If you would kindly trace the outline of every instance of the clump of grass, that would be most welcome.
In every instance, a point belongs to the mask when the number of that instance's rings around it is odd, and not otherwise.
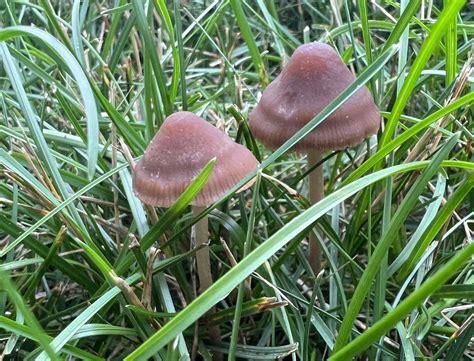
[[[426,5],[420,2],[344,3],[266,1],[194,2],[136,1],[63,2],[40,0],[38,4],[8,0],[2,2],[0,124],[0,348],[2,357],[25,359],[178,359],[211,358],[217,351],[230,359],[348,359],[354,357],[376,359],[406,358],[459,359],[471,357],[473,278],[472,271],[473,167],[472,16],[462,0]],[[213,169],[210,163],[174,206],[167,210],[143,206],[132,192],[131,178],[132,167],[167,115],[178,110],[194,111],[244,144],[263,162],[252,190],[235,194],[248,178],[196,217],[188,206]],[[279,73],[288,56],[297,46],[308,40],[322,40],[335,46],[359,79],[276,152],[270,153],[254,140],[247,126],[247,113],[254,107],[264,86]],[[357,148],[325,155],[326,198],[309,208],[306,160],[287,151],[343,103],[356,89],[367,83],[383,114],[382,132]],[[190,241],[191,227],[203,216],[208,215],[214,285],[197,298],[195,274],[195,250]],[[325,272],[315,276],[305,259],[308,233],[315,232],[325,254]],[[215,342],[208,335],[209,325],[219,325],[223,341]],[[205,323],[202,316],[215,305],[218,311]]]

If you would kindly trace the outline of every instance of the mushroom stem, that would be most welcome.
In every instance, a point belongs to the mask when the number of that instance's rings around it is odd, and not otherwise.
[[[321,164],[309,174],[309,198],[312,205],[324,198],[324,186],[323,165]],[[319,244],[314,232],[311,232],[309,236],[309,263],[316,275],[319,272],[321,267],[321,252]],[[321,163],[322,159],[322,153],[315,150],[308,150],[307,155],[308,168],[312,167],[316,164]]]
[[[211,271],[209,248],[205,247],[196,252],[197,270],[200,285],[199,289],[199,293],[202,293],[208,289],[213,283]],[[208,242],[208,217],[206,216],[195,224],[195,230],[196,248]],[[219,325],[214,325],[209,327],[209,336],[211,340],[218,342],[221,340],[221,335]],[[192,209],[195,216],[204,211],[207,207],[192,206]],[[219,352],[215,352],[212,359],[215,361],[223,361],[223,354]],[[207,319],[217,311],[214,305],[207,313],[206,318]]]
[[[209,247],[204,247],[196,252],[197,270],[200,285],[199,289],[200,293],[201,293],[208,289],[212,284],[212,278],[210,262]],[[208,242],[208,220],[207,215],[195,224],[196,248]],[[205,210],[206,207],[194,206],[192,207],[194,215],[198,215]]]

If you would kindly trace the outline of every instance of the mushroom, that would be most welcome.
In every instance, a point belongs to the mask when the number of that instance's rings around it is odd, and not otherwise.
[[[250,151],[204,120],[191,112],[178,112],[171,115],[165,120],[160,129],[148,146],[143,157],[134,169],[133,182],[134,192],[143,203],[161,207],[170,207],[191,183],[201,170],[211,159],[216,158],[216,164],[212,173],[207,182],[192,202],[194,214],[199,214],[209,205],[216,201],[230,189],[253,170],[258,167],[259,163]],[[201,292],[207,289],[212,283],[209,251],[207,247],[196,251],[197,269]],[[196,247],[208,242],[208,220],[205,216],[195,225]],[[250,187],[252,183],[247,183],[240,191]]]
[[[318,114],[346,88],[356,79],[334,49],[325,43],[313,42],[298,47],[280,74],[265,89],[257,106],[250,114],[249,123],[253,135],[266,146],[272,149],[278,148]],[[359,144],[365,138],[377,132],[380,124],[380,114],[367,87],[362,87],[334,112],[292,148],[292,150],[306,152],[309,169],[322,161],[322,153],[331,150],[339,150]],[[312,204],[316,203],[324,197],[324,183],[322,163],[309,176],[309,197]],[[312,233],[309,240],[309,262],[314,272],[319,272],[321,259],[319,244]]]

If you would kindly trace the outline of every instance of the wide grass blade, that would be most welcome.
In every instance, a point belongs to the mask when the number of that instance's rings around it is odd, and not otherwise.
[[[173,318],[156,333],[133,352],[124,360],[145,360],[174,339],[178,334],[187,328],[215,304],[222,299],[240,283],[285,245],[333,207],[369,185],[388,177],[417,168],[422,165],[418,163],[413,163],[388,168],[362,178],[333,193],[298,216],[273,235],[266,241],[256,248],[246,257],[218,280],[206,291]],[[439,168],[431,165],[430,173]],[[456,138],[452,138],[451,143],[455,143]],[[427,165],[426,161],[423,165]]]

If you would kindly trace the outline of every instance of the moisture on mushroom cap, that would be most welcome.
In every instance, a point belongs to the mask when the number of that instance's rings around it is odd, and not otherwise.
[[[213,171],[206,184],[193,201],[193,205],[206,206],[217,200],[227,191],[258,166],[258,162],[251,152],[243,146],[234,142],[231,138],[195,114],[188,112],[177,112],[167,118],[147,148],[143,157],[135,168],[133,178],[133,187],[136,195],[145,203],[156,206],[167,207],[172,205],[211,159],[216,158],[216,164]]]
[[[327,44],[314,42],[299,47],[291,57],[279,76],[265,89],[258,105],[250,114],[250,127],[255,137],[268,147],[274,149],[279,147],[312,119],[343,91],[348,86],[356,80],[335,50]],[[343,149],[359,143],[368,136],[377,132],[380,124],[380,114],[368,89],[364,87],[356,92],[340,107],[297,144],[293,149],[302,151],[310,149],[323,151]]]

